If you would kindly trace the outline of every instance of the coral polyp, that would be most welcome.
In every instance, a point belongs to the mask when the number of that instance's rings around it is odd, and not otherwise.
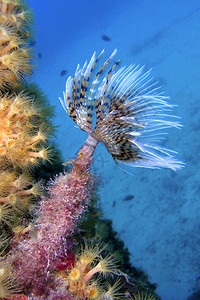
[[[39,165],[51,160],[52,155],[52,151],[49,145],[49,138],[52,130],[51,121],[48,120],[51,113],[51,109],[44,100],[44,105],[41,105],[40,100],[44,97],[37,97],[40,93],[25,83],[26,79],[32,72],[32,52],[31,48],[32,40],[31,28],[32,14],[28,9],[26,3],[20,0],[0,0],[0,233],[0,253],[3,257],[11,248],[11,241],[13,236],[16,243],[24,236],[28,235],[34,227],[31,221],[33,208],[35,204],[42,192],[42,180],[34,178],[33,172]],[[12,298],[12,294],[18,293],[20,290],[17,283],[14,270],[12,263],[4,263],[4,259],[1,258],[0,273],[0,298]],[[17,294],[13,298],[18,299]]]
[[[10,266],[1,264],[3,265],[0,265],[0,299],[9,299],[13,294],[18,293],[20,292],[20,288],[18,286],[17,282],[12,278],[13,274],[10,272],[12,272],[12,268]]]
[[[31,74],[32,66],[30,63],[32,56],[28,40],[31,36],[30,29],[31,13],[21,1],[0,1],[0,67],[0,89],[10,86],[17,86],[17,81],[20,79],[25,79],[26,76]]]
[[[38,159],[44,159],[42,160],[48,159],[48,151],[44,145],[44,143],[48,137],[48,133],[43,131],[42,114],[34,104],[34,99],[23,93],[16,95],[5,95],[0,98],[0,132],[0,163],[8,161],[6,162],[10,163],[11,161],[14,166],[18,166],[22,168],[28,168],[34,165],[38,165]],[[37,119],[37,123],[33,120]]]
[[[109,254],[105,257],[102,256],[102,252],[106,249],[100,245],[94,245],[96,246],[86,244],[85,247],[79,255],[77,255],[75,260],[74,265],[70,270],[67,275],[63,275],[66,279],[69,285],[69,290],[79,299],[115,299],[113,295],[118,295],[118,299],[120,299],[122,295],[119,291],[121,287],[120,281],[118,278],[113,286],[101,282],[100,278],[100,274],[104,276],[112,275],[112,274],[124,276],[124,274],[118,270],[115,264],[117,260],[114,256]],[[99,277],[96,277],[97,274]]]

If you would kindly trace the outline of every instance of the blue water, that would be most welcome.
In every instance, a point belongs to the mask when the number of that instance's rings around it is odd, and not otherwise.
[[[73,75],[78,63],[83,64],[85,60],[90,58],[94,51],[100,52],[104,47],[108,56],[114,48],[118,48],[118,57],[122,59],[123,64],[137,63],[153,69],[153,75],[162,85],[166,95],[170,95],[170,102],[179,105],[174,109],[174,113],[182,118],[183,130],[170,130],[166,140],[166,146],[179,152],[179,158],[186,163],[186,167],[176,173],[169,170],[156,170],[136,169],[133,176],[123,173],[114,163],[101,144],[96,151],[94,165],[102,176],[103,186],[101,190],[101,202],[104,214],[108,218],[112,217],[114,229],[119,233],[119,237],[123,239],[131,254],[131,261],[135,266],[143,269],[149,276],[152,283],[157,283],[157,291],[163,300],[185,300],[200,287],[200,223],[199,219],[200,213],[200,161],[199,157],[200,141],[200,71],[200,2],[196,0],[150,0],[100,1],[89,0],[85,1],[77,0],[72,1],[64,0],[55,1],[51,0],[28,0],[29,4],[35,15],[35,52],[38,62],[34,72],[33,80],[38,83],[48,97],[51,104],[56,106],[55,124],[60,126],[57,133],[56,142],[61,150],[65,161],[73,157],[86,138],[86,134],[75,127],[73,123],[63,110],[58,100],[65,88],[65,81],[69,75]],[[123,200],[128,195],[133,195],[134,199],[130,201]],[[108,35],[109,41],[102,40],[102,35]],[[66,76],[60,76],[63,70],[67,71]]]

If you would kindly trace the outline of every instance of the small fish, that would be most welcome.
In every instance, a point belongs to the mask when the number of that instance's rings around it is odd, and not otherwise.
[[[41,59],[42,57],[42,53],[38,53],[38,58]]]
[[[111,38],[108,36],[104,34],[100,37],[105,41],[111,41]]]
[[[63,70],[60,72],[60,76],[63,76],[67,74],[67,70]]]
[[[67,113],[81,129],[88,133],[90,138],[93,142],[95,148],[99,141],[103,143],[117,164],[122,163],[134,167],[158,168],[163,167],[175,170],[182,168],[184,164],[174,158],[175,152],[163,147],[158,144],[163,138],[163,129],[172,127],[179,128],[181,127],[177,117],[169,113],[173,106],[167,103],[167,99],[153,81],[149,71],[144,71],[144,67],[134,65],[119,67],[120,60],[114,60],[117,50],[115,49],[108,59],[107,59],[98,70],[97,66],[104,52],[104,49],[97,57],[95,52],[89,62],[86,61],[83,67],[77,66],[74,77],[69,77],[66,82],[66,90],[63,94],[65,99],[60,99],[62,105]]]
[[[134,195],[130,195],[132,194],[128,195],[122,200],[125,201],[129,201],[134,199]]]

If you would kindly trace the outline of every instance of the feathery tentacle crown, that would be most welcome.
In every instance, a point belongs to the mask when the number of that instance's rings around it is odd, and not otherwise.
[[[152,80],[150,76],[150,70],[144,73],[143,68],[135,65],[125,66],[115,70],[120,61],[115,62],[113,59],[117,51],[116,49],[98,70],[97,65],[104,51],[104,49],[97,58],[95,52],[88,64],[87,60],[82,68],[78,65],[73,78],[70,76],[67,80],[64,95],[64,100],[60,99],[63,107],[67,113],[76,123],[80,128],[85,131],[92,137],[98,141],[103,142],[115,161],[138,167],[157,168],[164,167],[176,170],[182,167],[183,163],[179,162],[173,157],[174,151],[162,147],[157,144],[163,135],[162,129],[170,127],[181,127],[176,117],[170,114],[172,106],[167,103],[168,97],[164,96],[160,90]],[[108,72],[104,75],[105,69]]]

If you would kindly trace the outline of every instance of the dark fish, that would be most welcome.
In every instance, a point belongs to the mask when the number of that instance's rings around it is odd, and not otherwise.
[[[42,54],[40,53],[38,53],[38,58],[41,59],[42,58]]]
[[[62,70],[60,74],[60,76],[63,76],[67,74],[67,70]]]
[[[128,195],[122,200],[125,201],[129,201],[133,199],[134,199],[134,195],[130,195],[132,194]]]
[[[101,36],[101,38],[105,41],[111,41],[111,38],[108,36],[104,34],[104,35]]]

